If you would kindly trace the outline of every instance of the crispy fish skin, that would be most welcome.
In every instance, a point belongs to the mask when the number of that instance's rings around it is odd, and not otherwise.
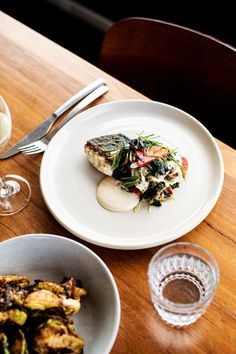
[[[84,147],[84,150],[87,155],[88,159],[93,166],[101,172],[108,176],[112,176],[113,172],[112,167],[112,161],[119,151],[121,147],[126,146],[130,143],[130,139],[122,134],[114,134],[102,136],[88,140]]]

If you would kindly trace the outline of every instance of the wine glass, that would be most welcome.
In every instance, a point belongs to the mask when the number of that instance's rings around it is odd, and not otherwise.
[[[12,215],[18,212],[24,208],[29,202],[31,197],[31,189],[29,184],[27,180],[22,177],[17,175],[11,174],[2,175],[0,169],[0,216]],[[10,112],[8,107],[5,101],[1,95],[0,98],[0,151],[6,145],[9,140],[11,135],[12,125],[12,121]]]

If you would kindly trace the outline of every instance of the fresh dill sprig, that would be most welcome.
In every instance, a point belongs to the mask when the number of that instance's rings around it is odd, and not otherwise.
[[[119,149],[117,153],[114,157],[112,161],[112,168],[113,172],[117,167],[119,167],[122,157],[124,148],[124,145],[122,144]]]
[[[168,151],[169,149],[169,153],[174,154],[178,151],[178,148],[170,149],[169,147]]]
[[[140,175],[134,175],[136,176],[125,177],[121,177],[120,179],[123,185],[127,188],[129,188],[136,185],[136,184],[140,183],[141,180]]]
[[[117,151],[117,148],[112,148],[110,149],[103,149],[104,154],[105,153],[109,153]]]
[[[150,147],[153,146],[162,146],[164,145],[160,142],[155,139],[157,139],[160,137],[155,135],[156,134],[143,135],[143,133],[141,133],[138,135],[138,139],[142,141],[144,143]]]
[[[174,150],[170,151],[169,150],[167,157],[169,158],[176,163],[179,167],[181,171],[183,177],[185,180],[185,173],[183,169],[182,165],[173,155]]]

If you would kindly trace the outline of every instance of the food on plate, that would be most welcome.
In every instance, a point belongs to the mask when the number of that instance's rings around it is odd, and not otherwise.
[[[76,332],[72,322],[66,319],[49,319],[39,326],[35,334],[33,341],[33,349],[38,353],[82,353],[84,342],[83,340]]]
[[[12,275],[8,275],[4,276],[0,276],[0,287],[3,287],[9,284],[13,286],[10,288],[14,288],[19,287],[23,289],[28,287],[30,282],[30,281],[29,277],[24,276]]]
[[[92,165],[105,175],[112,176],[114,168],[113,161],[117,153],[121,146],[128,147],[130,142],[129,138],[122,134],[115,134],[111,135],[108,135],[88,140],[84,148],[88,158]]]
[[[18,309],[11,309],[4,311],[0,311],[0,325],[2,325],[6,323],[11,324],[16,324],[21,326],[24,325],[27,319],[27,313]]]
[[[112,211],[128,211],[136,207],[139,202],[139,198],[136,194],[128,192],[122,189],[121,182],[117,180],[110,176],[108,176],[102,180],[98,186],[97,191],[97,198],[100,204],[105,208]]]
[[[158,140],[154,134],[147,135],[139,134],[136,139],[131,139],[122,134],[113,134],[91,139],[87,141],[84,148],[89,160],[94,167],[104,174],[112,177],[104,179],[99,185],[97,191],[97,198],[99,202],[104,208],[115,211],[125,211],[133,209],[137,210],[141,203],[145,201],[149,207],[154,206],[161,206],[163,202],[173,198],[174,194],[174,189],[179,187],[180,184],[185,177],[188,169],[188,160],[184,157],[180,155],[176,149],[172,149]]]
[[[84,341],[76,332],[73,323],[69,317],[79,312],[81,302],[81,298],[88,293],[74,277],[65,278],[59,283],[46,280],[35,280],[31,285],[29,277],[24,277],[16,275],[5,275],[0,277],[0,353],[8,354],[47,353],[83,353]]]

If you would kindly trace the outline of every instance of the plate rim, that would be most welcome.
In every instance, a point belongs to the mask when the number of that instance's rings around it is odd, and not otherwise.
[[[118,100],[106,102],[92,107],[78,114],[80,115],[87,114],[92,111],[103,110],[103,107],[116,105],[140,103],[146,105],[160,106],[177,111],[192,121],[204,131],[214,148],[220,168],[219,175],[219,182],[214,197],[208,207],[204,209],[204,213],[201,213],[200,217],[196,218],[190,225],[187,224],[180,233],[171,235],[165,239],[165,242],[158,242],[157,239],[147,243],[144,242],[144,237],[140,239],[138,244],[134,243],[135,239],[130,240],[128,239],[126,243],[120,242],[115,243],[113,242],[107,242],[99,241],[99,237],[94,239],[93,235],[97,233],[91,230],[90,232],[92,235],[91,237],[70,227],[56,214],[51,206],[48,202],[43,189],[43,168],[50,146],[48,148],[44,154],[41,162],[40,171],[40,186],[43,198],[47,207],[55,219],[66,229],[74,235],[86,241],[96,245],[112,249],[133,250],[150,248],[168,243],[181,237],[191,231],[203,221],[209,214],[214,207],[218,200],[222,190],[224,179],[224,164],[222,155],[216,140],[207,128],[197,119],[185,111],[172,105],[156,101],[141,99],[127,99],[123,100]],[[70,121],[59,131],[61,131],[70,125],[71,121]],[[116,241],[120,240],[116,237]]]

